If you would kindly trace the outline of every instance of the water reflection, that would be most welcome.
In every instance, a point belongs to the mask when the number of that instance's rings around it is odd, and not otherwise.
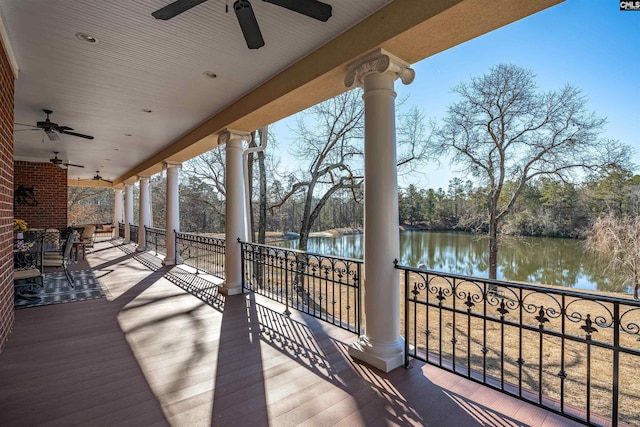
[[[606,278],[602,268],[597,259],[585,251],[582,241],[569,239],[529,237],[525,238],[501,237],[498,261],[498,278],[508,280],[573,287],[583,289],[619,292],[623,290],[623,286],[610,283]],[[424,265],[429,269],[445,272],[484,277],[488,275],[487,237],[464,233],[415,231],[400,233],[400,260],[402,264],[412,266]],[[310,239],[308,246],[309,251],[333,256],[363,259],[363,235],[349,235],[347,236],[315,238]],[[297,241],[278,242],[278,246],[297,248]]]

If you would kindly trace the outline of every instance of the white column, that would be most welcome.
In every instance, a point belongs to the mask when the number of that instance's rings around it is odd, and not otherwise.
[[[363,97],[365,105],[364,239],[364,333],[349,349],[351,355],[383,371],[388,372],[402,365],[404,357],[404,341],[400,333],[400,307],[399,274],[394,268],[394,260],[399,258],[399,228],[395,124],[395,99],[394,82],[399,76],[406,85],[413,81],[414,73],[405,62],[382,50],[378,50],[350,67],[345,80],[347,87],[357,85],[364,88]]]
[[[243,147],[243,142],[250,142],[250,133],[227,129],[219,135],[219,145],[226,144],[225,183],[226,200],[225,207],[225,281],[221,291],[224,295],[236,295],[242,292],[243,279],[241,269],[241,248],[237,240],[246,241],[245,228],[244,196],[243,167],[242,155]]]
[[[181,167],[181,163],[169,162],[165,162],[164,167],[166,170],[166,218],[165,226],[166,234],[166,255],[163,261],[163,265],[174,265],[182,262],[176,252],[176,245],[175,232],[180,232],[179,199],[179,172]]]
[[[148,222],[148,226],[150,227],[154,227],[153,216],[153,186],[150,179],[149,188],[148,209],[148,218],[149,216]]]
[[[124,187],[125,188],[125,192],[124,196],[125,200],[124,225],[125,230],[124,237],[125,242],[131,242],[130,226],[133,222],[133,184],[127,182]]]
[[[138,176],[140,185],[139,199],[138,242],[138,246],[137,251],[146,251],[146,235],[145,226],[149,226],[149,176]]]
[[[123,221],[123,192],[121,188],[114,188],[114,205],[112,237],[117,238],[118,237],[119,223]]]

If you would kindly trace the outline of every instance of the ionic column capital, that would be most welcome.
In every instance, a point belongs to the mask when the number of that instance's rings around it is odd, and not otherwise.
[[[144,175],[138,175],[137,177],[140,182],[148,182],[150,180],[150,176]]]
[[[172,170],[181,169],[182,165],[182,163],[180,162],[166,161],[164,162],[163,163],[163,169],[168,170]]]
[[[251,133],[243,131],[231,129],[226,129],[219,133],[218,138],[218,144],[221,145],[226,144],[233,140],[238,140],[247,142],[247,143],[251,142]]]
[[[354,86],[363,86],[365,77],[373,73],[388,73],[395,74],[395,78],[400,78],[404,85],[408,85],[415,79],[415,72],[408,63],[382,49],[375,51],[349,66],[344,81],[345,86],[350,88]]]

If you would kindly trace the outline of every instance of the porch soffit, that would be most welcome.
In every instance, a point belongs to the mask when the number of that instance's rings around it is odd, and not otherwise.
[[[396,0],[253,90],[123,175],[114,180],[114,185],[130,182],[138,175],[148,175],[160,172],[162,162],[167,160],[183,162],[218,146],[218,132],[228,128],[251,131],[279,120],[332,97],[347,90],[343,83],[348,64],[376,49],[381,48],[412,64],[469,40],[562,2],[564,0],[541,0],[533,2],[526,2],[507,0],[441,0],[426,2],[422,0]]]

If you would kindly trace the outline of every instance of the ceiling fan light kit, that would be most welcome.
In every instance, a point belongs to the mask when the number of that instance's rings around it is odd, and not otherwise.
[[[251,49],[258,49],[265,45],[258,23],[249,0],[236,0],[233,5],[235,13],[248,48]],[[265,2],[273,4],[320,21],[325,22],[332,16],[332,6],[328,4],[315,0],[262,0]],[[151,14],[154,18],[162,20],[168,20],[202,3],[207,0],[177,0],[160,9],[157,10]]]

